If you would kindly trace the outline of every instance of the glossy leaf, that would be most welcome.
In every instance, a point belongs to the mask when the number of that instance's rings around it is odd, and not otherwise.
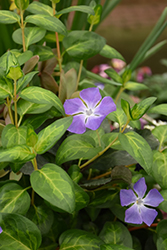
[[[107,69],[104,71],[110,78],[119,83],[122,83],[122,78],[121,77],[114,69],[110,68],[108,69]]]
[[[67,117],[58,120],[54,122],[50,125],[45,128],[41,131],[39,132],[38,137],[38,141],[36,145],[34,147],[35,151],[39,154],[43,154],[44,153],[52,147],[62,136],[66,131],[69,126],[71,125],[73,118],[74,117]]]
[[[129,102],[125,100],[121,99],[121,106],[128,119],[128,120],[132,120],[133,119],[132,116]]]
[[[95,55],[101,51],[105,44],[105,39],[99,35],[93,32],[85,31],[71,31],[63,40],[63,45],[65,48],[67,53],[72,57],[85,60]]]
[[[49,59],[54,57],[55,56],[51,48],[47,46],[37,45],[31,45],[30,48],[34,55],[38,55],[39,57],[39,61],[44,61],[49,60]]]
[[[42,3],[40,2],[34,1],[28,6],[27,11],[28,11],[34,14],[40,14],[44,15],[53,16],[53,9],[48,5]]]
[[[36,144],[38,140],[38,137],[33,128],[30,124],[29,124],[27,128],[27,133],[26,144],[30,147],[34,147]]]
[[[30,45],[38,42],[45,36],[46,30],[42,29],[38,27],[25,27],[24,29],[25,45],[27,49]],[[22,37],[22,31],[20,27],[19,29],[15,30],[12,36],[13,39],[15,43],[23,45],[21,44],[23,44]]]
[[[107,133],[102,136],[102,138],[101,138],[105,145],[106,146],[108,146],[111,142],[115,141],[114,140],[116,140],[113,144],[112,143],[111,148],[119,150],[124,150],[120,143],[121,142],[117,139],[117,140],[115,139],[119,137],[118,136],[119,133],[115,132],[111,132],[113,133]]]
[[[8,124],[3,130],[1,137],[2,145],[5,148],[9,148],[17,145],[21,145],[26,144],[27,131],[27,127],[23,126],[16,128],[17,127],[11,124]]]
[[[160,148],[164,143],[166,146],[167,140],[167,125],[161,125],[156,127],[152,130],[152,134],[158,139],[160,143]]]
[[[146,141],[146,140],[141,137],[140,135],[133,131],[132,131],[125,134],[119,134],[119,139],[123,148],[141,165],[148,174],[151,173],[152,165],[153,161],[153,157],[151,149],[149,145]]]
[[[57,96],[55,94],[48,90],[43,89],[39,87],[33,86],[34,87],[29,87],[25,89],[21,92],[20,97],[25,100],[39,104],[49,104],[53,106],[65,116],[64,109],[61,102]]]
[[[125,60],[121,54],[116,50],[110,46],[106,44],[102,49],[99,54],[104,57],[111,59],[115,59],[113,58],[119,59],[125,61]]]
[[[85,13],[94,15],[94,10],[89,6],[83,5],[80,5],[76,6],[71,6],[67,8],[65,8],[62,10],[57,12],[56,15],[57,16],[59,16],[63,14],[69,13],[73,11],[80,11]]]
[[[16,5],[18,9],[23,10],[24,10],[28,7],[29,3],[29,0],[14,0],[15,4]]]
[[[167,189],[163,189],[165,190],[161,190],[160,193],[163,197],[164,199],[164,201],[159,204],[158,208],[167,213]]]
[[[117,108],[117,110],[109,114],[107,117],[109,120],[116,122],[119,124],[120,128],[124,125],[126,124],[126,120],[127,120],[126,116],[123,110],[119,108]]]
[[[18,55],[17,59],[20,66],[21,66],[27,62],[33,55],[32,51],[28,50],[26,50],[26,51],[22,53],[19,55]]]
[[[0,216],[0,224],[3,229],[3,234],[0,234],[0,246],[1,250],[10,250],[12,245],[12,249],[33,250],[37,250],[39,247],[41,243],[41,235],[39,230],[35,224],[25,217],[19,214],[1,213]]]
[[[27,191],[17,184],[15,183],[10,183],[3,185],[0,189],[0,213],[15,213],[25,215],[28,210],[30,206],[30,197]]]
[[[83,159],[89,159],[96,155],[100,150],[101,152],[101,147],[99,147],[95,148],[95,144],[94,140],[90,137],[83,135],[72,135],[65,139],[59,148],[56,155],[56,161],[58,165],[60,165],[65,162],[73,160],[82,158]]]
[[[36,64],[37,64],[39,60],[39,56],[38,55],[34,55],[36,56],[33,56],[27,61],[26,62],[24,66],[23,65],[23,70],[24,74],[30,73],[34,68]]]
[[[73,213],[75,208],[75,202],[74,185],[71,179],[68,175],[63,169],[58,166],[54,164],[46,164],[39,170],[33,172],[30,177],[31,184],[34,191],[44,199],[52,204],[52,205],[57,207],[69,213]]]
[[[98,4],[97,4],[94,9],[95,13],[94,15],[89,15],[87,21],[92,25],[98,24],[100,21],[102,10],[102,5]]]
[[[50,16],[39,14],[35,15],[32,15],[28,16],[25,18],[25,22],[31,23],[36,25],[42,28],[50,31],[57,32],[61,34],[66,35],[67,33],[66,27],[64,25],[60,20],[55,17],[51,16]]]
[[[73,230],[68,230],[63,233],[60,237],[59,239],[60,249],[61,250],[68,248],[69,250],[73,250],[75,245],[75,249],[78,250],[82,249],[85,250],[100,250],[100,245],[104,244],[103,243],[103,242],[100,238],[93,234],[92,233],[77,229],[71,229]]]
[[[100,250],[132,250],[132,248],[126,247],[121,245],[113,244],[104,244],[106,245],[101,245],[101,246]]]
[[[161,105],[157,105],[149,110],[149,113],[154,113],[158,114],[165,115],[167,116],[167,104],[159,104]]]
[[[35,74],[36,75],[38,72],[39,71],[35,71],[31,72],[25,75],[21,78],[18,80],[17,85],[17,93],[18,93],[28,85],[33,78]]]
[[[128,83],[127,81],[124,87],[126,89],[133,91],[138,91],[148,89],[148,87],[142,83],[133,82],[129,81]]]
[[[76,207],[75,211],[78,211],[82,209],[88,205],[90,199],[88,194],[77,184],[74,182],[75,198]]]
[[[12,96],[13,94],[13,86],[12,81],[5,77],[1,77],[0,75],[0,95],[1,99],[3,99],[7,97],[8,96]]]
[[[5,10],[0,10],[0,23],[8,24],[12,24],[18,22],[20,22],[20,16],[14,12]]]
[[[132,238],[130,233],[126,227],[120,222],[106,222],[104,226],[99,235],[100,238],[107,244],[114,244],[123,245],[127,247],[132,248]]]
[[[136,104],[135,104],[131,110],[131,115],[133,119],[133,120],[137,120],[141,118],[147,111],[150,107],[156,100],[158,98],[154,97],[150,97],[148,98],[147,98]]]
[[[167,189],[167,177],[166,179],[167,173],[166,163],[167,161],[167,150],[165,150],[161,152],[157,151],[155,151],[153,157],[154,158],[153,163],[152,169],[151,173],[154,178],[157,182],[163,189]]]

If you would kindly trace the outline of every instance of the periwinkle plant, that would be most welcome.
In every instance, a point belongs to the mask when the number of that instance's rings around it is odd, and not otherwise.
[[[140,119],[145,118],[148,124],[152,122],[152,115],[166,115],[166,104],[156,105],[156,96],[147,98],[143,97],[137,104],[129,96],[147,88],[146,84],[135,82],[132,78],[137,67],[146,59],[160,49],[167,41],[162,41],[154,46],[153,45],[166,26],[166,20],[167,10],[165,9],[151,33],[138,51],[129,65],[119,52],[107,44],[105,39],[94,31],[106,16],[121,0],[105,1],[103,5],[100,0],[81,1],[76,6],[70,1],[57,0],[45,1],[14,0],[8,11],[4,5],[7,1],[1,3],[0,20],[5,31],[10,23],[12,29],[12,37],[9,28],[7,37],[2,31],[2,40],[5,48],[0,59],[0,99],[1,103],[0,139],[0,249],[8,250],[15,249],[37,250],[74,249],[94,250],[117,249],[143,249],[148,245],[147,238],[154,238],[154,249],[166,249],[167,224],[163,217],[167,210],[166,206],[167,194],[167,174],[166,125],[156,126],[152,131],[141,129]],[[87,70],[85,66],[88,59],[97,54],[111,60],[110,67],[103,72],[108,75],[100,75]],[[69,30],[68,16],[71,11],[75,12],[71,27]],[[145,230],[145,238],[141,232],[134,237],[133,230]],[[139,171],[135,171],[138,164],[142,167]]]

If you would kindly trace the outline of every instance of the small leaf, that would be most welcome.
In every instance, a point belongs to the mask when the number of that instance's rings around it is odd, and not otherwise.
[[[148,174],[151,173],[153,160],[153,157],[151,149],[149,145],[140,135],[133,131],[132,131],[125,134],[119,134],[119,139],[123,148],[141,165]]]
[[[15,213],[25,215],[28,210],[30,206],[30,197],[26,190],[27,189],[24,189],[17,184],[15,183],[10,183],[3,185],[0,189],[0,213]]]
[[[57,12],[56,15],[57,16],[59,16],[63,14],[69,13],[73,11],[80,11],[84,13],[91,14],[93,15],[94,14],[94,10],[89,6],[83,5],[80,5],[76,6],[71,6],[67,8],[65,8],[62,10]]]
[[[48,5],[42,3],[40,2],[34,1],[28,6],[27,11],[28,11],[34,14],[40,14],[44,15],[53,16],[53,9]]]
[[[69,213],[73,213],[75,208],[75,199],[73,182],[72,181],[68,175],[63,169],[58,166],[54,164],[46,164],[39,170],[33,172],[30,177],[31,184],[34,191],[44,199],[52,204],[52,205],[57,207]]]
[[[20,97],[25,100],[39,104],[49,104],[53,106],[65,116],[64,109],[60,100],[55,94],[48,90],[43,89],[39,87],[33,86],[34,87],[29,87],[25,89],[21,92]]]
[[[165,144],[166,146],[167,140],[167,125],[161,125],[156,127],[152,130],[152,134],[159,140],[161,146],[160,147]]]
[[[151,97],[147,98],[136,104],[135,104],[131,110],[131,115],[133,120],[137,120],[141,118],[147,111],[152,104],[154,103],[157,98],[155,97]]]
[[[108,115],[107,116],[108,119],[112,121],[117,122],[119,124],[120,128],[124,125],[126,124],[126,120],[127,120],[126,116],[122,109],[118,108],[117,109],[117,110],[113,112]]]
[[[82,209],[88,205],[90,198],[89,200],[89,195],[77,184],[74,182],[75,199],[76,207],[75,211],[78,211]]]
[[[34,147],[36,144],[38,140],[38,137],[33,128],[30,124],[29,124],[27,128],[27,133],[26,144],[30,147]]]
[[[91,15],[89,15],[87,21],[92,25],[98,24],[100,21],[102,10],[102,5],[98,4],[97,4],[94,9],[95,14]]]
[[[24,10],[28,7],[29,3],[29,0],[14,0],[15,4],[16,5],[18,9],[23,10]]]
[[[141,83],[138,83],[129,81],[128,83],[127,81],[124,87],[126,89],[133,91],[138,91],[147,89],[149,88],[145,85]]]
[[[67,33],[66,27],[64,25],[58,18],[51,16],[50,16],[39,14],[35,15],[32,15],[28,16],[25,18],[25,22],[31,23],[36,25],[42,28],[50,31],[57,32],[61,34],[66,35]]]
[[[122,83],[122,78],[121,77],[114,69],[110,68],[108,69],[107,69],[104,71],[110,78],[119,83]]]
[[[113,58],[119,59],[123,61],[125,61],[125,60],[121,54],[116,50],[110,46],[106,44],[102,49],[99,54],[104,57],[111,59],[115,59]]]
[[[0,23],[8,24],[12,24],[18,22],[19,24],[20,20],[20,16],[14,12],[5,10],[0,10]]]
[[[125,182],[130,185],[132,182],[132,176],[131,172],[127,167],[123,166],[116,166],[116,168],[115,166],[111,172],[111,176],[112,180],[116,180]]]
[[[149,110],[149,113],[154,113],[158,114],[165,115],[167,116],[167,104],[162,104],[158,105],[154,107]]]
[[[6,97],[10,95],[11,97],[13,94],[13,85],[11,80],[7,78],[2,76],[2,78],[0,75],[0,95],[1,99],[5,99]]]
[[[18,214],[2,213],[0,215],[0,224],[3,230],[3,234],[0,235],[0,246],[2,250],[9,249],[11,249],[11,245],[13,249],[32,250],[37,250],[39,247],[42,241],[40,232],[36,225],[24,216]]]
[[[159,204],[158,208],[165,212],[166,214],[167,212],[167,189],[163,190],[161,190],[160,193],[164,199],[164,201]]]
[[[121,99],[121,106],[128,119],[128,120],[132,120],[133,119],[132,116],[131,112],[130,105],[126,100]]]
[[[38,137],[38,141],[36,145],[34,147],[35,151],[39,154],[43,154],[44,153],[54,145],[61,137],[66,131],[69,126],[71,125],[73,117],[67,117],[58,120],[54,122],[50,125],[45,128],[41,131],[39,132]]]
[[[28,85],[34,76],[35,75],[39,72],[38,71],[34,71],[32,72],[31,72],[25,75],[21,78],[18,80],[17,85],[17,93],[18,93]]]
[[[24,64],[22,71],[23,69],[24,74],[30,73],[34,68],[36,64],[37,64],[39,60],[39,56],[37,55],[36,55],[32,57],[27,61],[25,62],[25,66]]]
[[[49,60],[49,59],[54,57],[55,56],[51,48],[47,46],[37,45],[31,45],[30,48],[34,55],[38,55],[39,57],[39,61],[44,61]]]

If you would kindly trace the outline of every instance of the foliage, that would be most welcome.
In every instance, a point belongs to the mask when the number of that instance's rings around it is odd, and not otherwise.
[[[49,250],[62,249],[107,250],[146,249],[150,239],[154,250],[166,249],[166,222],[165,218],[167,198],[167,138],[167,124],[160,124],[152,118],[160,116],[165,119],[167,114],[166,107],[157,84],[150,86],[149,81],[137,82],[135,78],[135,71],[143,61],[158,51],[167,41],[162,41],[154,46],[156,40],[164,30],[166,26],[167,9],[164,10],[155,26],[130,63],[126,66],[126,61],[118,51],[107,44],[106,40],[95,32],[98,25],[121,0],[105,0],[103,6],[100,0],[79,0],[76,6],[69,0],[45,0],[41,1],[23,0],[2,1],[0,13],[0,27],[2,35],[0,50],[0,112],[1,116],[0,125],[0,249],[5,250],[18,249]],[[86,66],[87,60],[97,54],[111,60],[111,64],[99,74],[87,70]],[[151,205],[155,208],[152,217],[147,220],[147,216],[145,212],[147,205]],[[154,125],[154,130],[142,129],[143,118],[150,125]],[[68,19],[71,12],[74,12],[71,27],[69,27]],[[137,95],[141,98],[136,104],[130,95]],[[142,182],[145,190],[141,194],[138,184]],[[133,215],[137,211],[138,219],[134,220]],[[144,204],[141,210],[139,202]],[[156,97],[154,89],[158,89]],[[151,79],[157,80],[153,75]],[[127,208],[131,203],[133,207]]]

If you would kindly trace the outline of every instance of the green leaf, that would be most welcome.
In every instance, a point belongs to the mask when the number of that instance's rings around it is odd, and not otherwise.
[[[162,250],[160,249],[164,250],[166,249],[165,247],[167,244],[166,240],[167,238],[167,221],[165,220],[163,220],[159,222],[156,228],[157,238],[160,241],[156,243],[158,243],[158,250]]]
[[[102,138],[101,138],[105,145],[106,146],[107,146],[118,137],[119,133],[115,132],[111,132],[113,133],[107,133],[102,136]],[[111,146],[111,148],[118,150],[124,150],[122,146],[121,145],[119,140],[116,140]]]
[[[105,133],[104,129],[101,127],[100,127],[96,130],[98,131],[93,130],[89,130],[84,133],[84,135],[91,137],[92,137],[92,138],[95,142],[96,147],[99,147],[99,139],[100,141],[102,137]]]
[[[100,238],[107,244],[114,244],[123,245],[127,247],[132,248],[132,238],[130,233],[126,227],[120,222],[106,222],[102,230],[99,235]]]
[[[120,75],[114,70],[114,69],[110,68],[104,71],[110,78],[119,83],[122,83],[122,79]]]
[[[18,93],[28,85],[34,76],[35,75],[39,72],[38,71],[34,71],[32,72],[31,72],[25,75],[21,78],[18,80],[17,85],[17,93]]]
[[[96,192],[95,191],[93,199],[90,203],[88,208],[92,207],[101,208],[110,208],[112,205],[113,200],[116,194],[115,191],[111,190],[101,190]]]
[[[132,116],[131,112],[130,105],[128,102],[128,101],[121,99],[121,106],[128,119],[128,120],[132,120],[133,119]]]
[[[41,87],[32,86],[34,87],[29,87],[25,89],[21,92],[20,97],[25,100],[39,104],[49,104],[53,106],[65,116],[64,109],[61,102],[57,96],[55,94],[48,90],[40,88]]]
[[[95,55],[101,51],[105,44],[105,39],[99,35],[93,32],[85,31],[71,31],[63,40],[63,46],[65,47],[66,51],[69,55],[70,56],[78,59],[82,59],[85,60]]]
[[[119,59],[123,61],[125,61],[125,60],[121,54],[116,50],[110,46],[106,44],[102,49],[99,54],[104,57],[111,59],[115,59],[113,58]]]
[[[72,180],[76,183],[80,182],[79,181],[82,177],[83,176],[81,172],[80,171],[80,167],[79,169],[78,165],[74,164],[73,166],[72,164],[68,170],[68,173]]]
[[[160,144],[160,148],[165,144],[166,146],[167,140],[167,125],[161,125],[156,127],[152,130],[152,134],[159,140]]]
[[[167,116],[167,104],[162,104],[158,105],[154,107],[149,110],[149,113],[154,113],[158,114],[165,115]]]
[[[35,15],[32,15],[28,16],[25,18],[25,22],[31,23],[36,25],[42,28],[50,31],[57,32],[61,34],[66,35],[67,33],[66,27],[64,25],[60,20],[55,17],[51,16],[50,16],[39,14]]]
[[[12,245],[12,249],[31,250],[37,250],[39,247],[41,243],[41,235],[39,230],[35,224],[28,219],[19,214],[15,214],[1,213],[0,216],[0,224],[3,230],[3,232],[0,236],[0,246],[1,250],[10,250]]]
[[[20,20],[20,16],[14,12],[5,10],[0,10],[0,23],[8,24],[12,24],[18,22],[19,24]]]
[[[73,230],[68,230],[63,233],[59,238],[60,250],[68,249],[69,250],[74,250],[74,246],[75,246],[75,250],[81,250],[79,249],[86,250],[100,250],[100,245],[104,244],[103,243],[103,242],[100,238],[93,234],[89,232],[77,229],[71,229]]]
[[[38,55],[39,57],[39,61],[45,61],[49,59],[54,57],[55,56],[51,48],[47,46],[37,45],[31,45],[30,48],[34,55]]]
[[[132,131],[125,134],[119,134],[119,139],[123,148],[141,165],[148,174],[151,173],[153,160],[153,157],[151,149],[149,145],[146,141],[146,140],[141,137],[140,135],[133,131]]]
[[[124,125],[126,124],[126,120],[127,120],[126,116],[123,110],[119,108],[117,108],[117,110],[113,112],[108,115],[107,116],[108,119],[112,121],[117,122],[119,124],[120,128]]]
[[[27,214],[26,213],[26,217],[32,221],[39,229],[42,235],[45,234],[47,234],[51,228],[52,225],[54,220],[54,215],[52,210],[48,208],[45,204],[43,204],[39,206],[31,206]]]
[[[20,116],[22,116],[26,114],[26,113],[29,114],[38,114],[43,113],[48,110],[53,106],[49,104],[40,104],[34,103],[21,99],[20,99],[17,104],[17,111]]]
[[[5,77],[1,76],[0,77],[0,99],[4,99],[8,96],[10,95],[12,98],[13,92],[13,86],[12,81]]]
[[[23,10],[24,10],[28,7],[29,3],[29,0],[14,0],[14,2],[18,9]]]
[[[38,137],[33,128],[30,124],[29,124],[27,128],[27,133],[26,144],[30,147],[34,147],[36,144],[38,140]]]
[[[83,5],[80,5],[76,6],[71,6],[67,8],[65,8],[62,10],[57,12],[56,15],[57,16],[59,16],[63,14],[69,13],[73,11],[81,11],[81,12],[94,15],[94,10],[89,6]]]
[[[141,118],[147,111],[151,105],[155,102],[157,98],[155,97],[151,97],[147,98],[136,104],[135,104],[131,110],[131,115],[133,120],[137,120]]]
[[[27,131],[27,127],[23,126],[21,126],[17,128],[13,125],[12,124],[8,124],[3,130],[1,137],[2,145],[5,148],[9,148],[17,145],[21,145],[26,144]]]
[[[58,166],[54,164],[46,164],[39,170],[33,172],[30,177],[31,184],[34,191],[44,199],[52,204],[52,205],[57,207],[69,213],[73,213],[75,208],[75,202],[74,185],[72,181],[68,175],[63,169]]]
[[[138,91],[148,89],[148,87],[142,83],[138,83],[129,81],[128,83],[127,81],[124,87],[126,89],[133,91]]]
[[[3,185],[0,189],[0,213],[15,213],[25,215],[28,210],[30,206],[30,197],[27,191],[15,183],[10,183]]]
[[[59,166],[60,165],[65,162],[81,158],[84,159],[89,159],[96,155],[97,153],[101,151],[101,147],[99,147],[95,148],[95,143],[93,139],[91,137],[83,135],[72,135],[65,139],[58,149],[56,156],[56,162]]]
[[[102,5],[98,4],[97,4],[94,9],[95,13],[95,15],[93,14],[94,15],[89,15],[87,21],[92,25],[98,24],[100,21],[102,10]]]
[[[40,14],[44,15],[53,16],[53,9],[48,5],[42,3],[40,2],[34,1],[28,6],[27,11],[28,11],[34,14]]]
[[[161,190],[160,193],[163,197],[164,199],[164,201],[159,204],[158,208],[167,213],[167,189],[163,190]]]
[[[17,59],[15,55],[9,51],[8,51],[7,55],[6,68],[6,77],[16,81],[17,80],[23,76],[23,73]]]
[[[88,205],[90,198],[89,200],[89,195],[77,184],[74,182],[75,198],[76,207],[75,211],[78,211],[82,209]]]
[[[27,50],[30,45],[38,42],[45,36],[46,30],[42,29],[38,27],[25,27],[24,29],[25,45]],[[20,28],[16,30],[15,30],[13,34],[12,33],[12,37],[14,41],[15,42],[22,45],[23,44],[22,37],[22,29]]]
[[[165,150],[161,152],[157,151],[154,152],[153,158],[153,164],[151,174],[159,185],[164,189],[167,189],[167,158],[167,151],[165,148]]]
[[[133,249],[128,247],[122,246],[115,244],[117,245],[113,244],[104,244],[106,245],[101,245],[101,246],[100,250],[133,250],[134,248]]]
[[[26,50],[26,51],[22,53],[19,55],[18,55],[17,59],[20,66],[21,66],[26,63],[29,59],[31,59],[33,55],[32,51],[28,50]],[[23,72],[25,73],[24,70]]]
[[[73,118],[74,117],[67,117],[58,120],[54,122],[50,125],[46,127],[46,128],[39,132],[38,137],[38,141],[36,145],[34,147],[35,151],[39,154],[43,154],[44,153],[52,147],[61,137],[66,131],[69,126],[71,125]]]

